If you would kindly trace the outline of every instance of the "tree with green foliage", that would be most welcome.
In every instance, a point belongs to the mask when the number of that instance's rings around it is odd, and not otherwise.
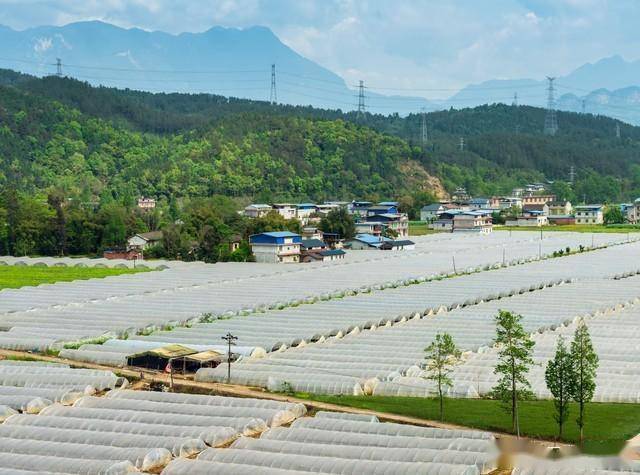
[[[580,445],[582,446],[584,442],[585,410],[586,404],[591,401],[596,389],[596,372],[599,364],[599,360],[592,343],[585,320],[581,318],[575,331],[573,340],[571,344],[571,358],[573,366],[573,379],[571,389],[571,395],[574,401],[578,403],[579,409],[578,417],[576,421],[578,425],[580,433]]]
[[[510,412],[512,419],[512,431],[519,436],[520,432],[518,413],[518,401],[531,398],[530,384],[527,377],[530,368],[533,364],[532,354],[535,343],[525,331],[522,325],[522,316],[500,309],[495,318],[496,328],[496,336],[494,343],[498,350],[498,362],[493,372],[499,376],[499,380],[493,390],[493,397],[502,401]]]
[[[622,224],[625,222],[625,218],[620,207],[615,205],[610,205],[605,208],[603,219],[605,225],[618,224]]]
[[[265,232],[282,231],[289,231],[297,234],[301,233],[301,223],[296,219],[287,219],[274,209],[265,215],[251,220],[247,228],[248,232],[247,235],[257,234]]]
[[[564,337],[559,336],[554,358],[548,362],[545,372],[545,379],[547,387],[553,396],[553,399],[555,411],[554,418],[558,425],[558,439],[562,439],[564,424],[568,418],[569,412],[569,403],[571,399],[571,389],[574,381],[572,357],[565,344]]]
[[[337,234],[342,239],[350,239],[354,237],[356,232],[354,219],[343,206],[330,211],[326,216],[321,219],[319,227],[323,232]]]
[[[444,420],[444,389],[452,386],[453,382],[450,376],[453,366],[460,362],[461,351],[457,348],[451,335],[447,333],[437,333],[434,340],[429,346],[425,348],[427,379],[435,382],[439,400],[439,410],[440,420]]]

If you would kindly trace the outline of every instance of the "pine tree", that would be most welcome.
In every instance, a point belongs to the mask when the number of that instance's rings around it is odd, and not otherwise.
[[[566,346],[564,338],[559,336],[554,358],[548,362],[545,373],[545,379],[547,387],[553,396],[555,411],[554,418],[558,424],[558,438],[562,439],[564,422],[568,419],[569,409],[569,402],[571,399],[571,390],[573,382],[573,368],[571,355]]]
[[[533,362],[532,356],[534,343],[521,324],[522,316],[501,309],[495,318],[496,326],[496,336],[494,343],[498,349],[498,362],[493,372],[501,376],[493,390],[493,397],[504,402],[512,416],[512,431],[519,435],[518,400],[531,398],[530,384],[527,378],[528,371]]]
[[[427,363],[426,367],[428,374],[427,379],[434,381],[436,383],[439,400],[439,408],[440,420],[444,420],[444,401],[443,396],[444,388],[453,386],[453,382],[450,377],[452,367],[458,363],[460,359],[461,353],[456,346],[453,339],[450,334],[446,333],[443,334],[437,333],[433,342],[425,349]]]
[[[573,368],[573,379],[571,387],[571,397],[579,404],[579,413],[576,421],[580,431],[580,445],[582,446],[584,442],[585,408],[586,404],[591,401],[595,392],[596,386],[595,378],[599,360],[592,343],[586,323],[581,318],[574,335],[574,339],[571,345],[571,357]]]

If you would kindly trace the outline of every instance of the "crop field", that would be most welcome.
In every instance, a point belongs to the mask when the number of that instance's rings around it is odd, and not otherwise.
[[[0,266],[0,289],[11,288],[18,288],[28,286],[36,286],[42,284],[49,284],[57,282],[65,282],[130,274],[148,271],[148,269],[142,268],[131,269],[127,268],[74,267],[56,267],[24,266],[9,265],[5,266]]]

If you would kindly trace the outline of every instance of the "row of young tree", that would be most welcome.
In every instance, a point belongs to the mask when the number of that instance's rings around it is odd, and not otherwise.
[[[584,442],[585,412],[586,405],[593,399],[596,387],[596,372],[599,360],[592,343],[586,323],[582,318],[578,324],[571,343],[568,347],[563,336],[559,336],[554,357],[547,364],[545,371],[546,386],[553,397],[554,411],[554,419],[558,426],[558,438],[562,439],[565,425],[569,417],[571,401],[579,405],[576,421],[579,431],[579,439],[581,446]],[[492,398],[502,401],[511,416],[512,432],[520,436],[519,402],[533,398],[530,381],[526,378],[530,369],[534,365],[533,354],[535,343],[522,325],[522,316],[501,309],[495,318],[496,328],[496,336],[494,343],[498,351],[498,361],[493,372],[500,377],[491,394]],[[447,388],[453,387],[452,370],[461,360],[461,352],[457,347],[451,335],[447,333],[438,333],[432,343],[425,349],[426,357],[426,377],[434,382],[439,400],[440,419],[444,421],[444,395]]]

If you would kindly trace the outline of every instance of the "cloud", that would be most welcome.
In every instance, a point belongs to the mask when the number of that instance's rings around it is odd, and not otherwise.
[[[37,53],[41,53],[45,52],[51,48],[53,43],[51,38],[38,38],[35,42],[34,47],[34,51]]]

